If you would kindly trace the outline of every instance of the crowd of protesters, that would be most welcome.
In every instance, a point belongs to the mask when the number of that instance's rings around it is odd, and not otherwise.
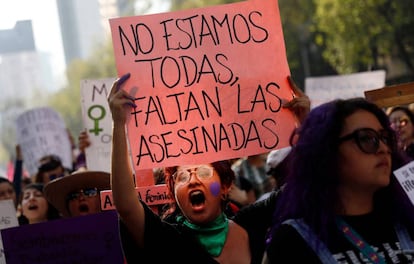
[[[284,106],[298,117],[301,125],[291,134],[291,146],[259,155],[203,164],[186,164],[153,170],[159,182],[166,183],[175,203],[166,205],[159,214],[137,198],[133,173],[129,160],[125,126],[128,108],[134,107],[134,100],[121,88],[130,75],[115,81],[108,99],[113,119],[112,172],[88,171],[84,151],[90,144],[87,133],[83,131],[79,135],[80,154],[74,157],[73,168],[65,168],[58,154],[41,157],[37,174],[23,178],[24,158],[17,145],[13,182],[0,176],[0,200],[12,199],[20,225],[33,224],[52,220],[101,213],[99,191],[112,190],[114,204],[119,215],[119,232],[126,263],[164,263],[168,261],[182,263],[414,263],[414,207],[393,175],[393,171],[413,160],[414,138],[414,114],[405,106],[382,109],[362,98],[330,101],[311,110],[309,99],[289,78],[292,90],[298,95]],[[159,239],[166,245],[160,255]]]

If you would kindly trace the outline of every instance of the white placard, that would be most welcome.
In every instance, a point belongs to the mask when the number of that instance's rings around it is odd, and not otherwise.
[[[25,112],[18,116],[16,123],[17,142],[21,147],[24,160],[24,165],[27,170],[32,175],[36,174],[39,166],[39,160],[44,156],[53,154],[59,156],[65,168],[72,169],[72,151],[68,133],[64,122],[58,112],[48,107],[40,107]]]
[[[14,227],[18,226],[18,221],[16,215],[16,211],[13,200],[9,199],[10,200],[0,200],[0,230],[12,227]],[[1,232],[0,235],[0,263],[6,263],[4,252],[3,241],[2,243]]]
[[[414,205],[414,161],[411,162],[398,169],[394,171],[394,174],[398,180],[402,187],[404,191],[405,191],[413,205]]]
[[[310,98],[312,108],[329,101],[336,99],[346,99],[356,97],[365,97],[364,91],[381,88],[385,87],[386,72],[382,69],[377,71],[363,72],[345,75],[333,76],[311,77],[305,79],[305,92]]]
[[[91,144],[85,151],[86,159],[88,170],[94,170],[110,172],[110,164],[112,140],[112,118],[107,99],[110,90],[115,78],[106,78],[108,79],[88,80],[81,80],[81,94],[82,110],[83,124],[89,136]]]
[[[18,223],[16,215],[16,211],[15,206],[13,200],[9,199],[7,200],[0,200],[0,230],[7,228],[18,226]]]

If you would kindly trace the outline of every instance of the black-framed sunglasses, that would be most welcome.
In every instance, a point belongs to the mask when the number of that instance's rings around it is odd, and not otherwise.
[[[67,200],[70,201],[78,199],[81,195],[82,195],[86,197],[93,197],[97,195],[98,193],[98,192],[97,188],[87,188],[85,189],[81,189],[80,191],[69,193],[67,196]]]
[[[172,175],[173,181],[177,184],[184,184],[190,181],[192,172],[193,173],[195,173],[198,179],[203,180],[207,179],[213,176],[214,170],[215,169],[211,167],[202,165],[204,166],[199,166],[199,167],[186,170],[179,170]]]
[[[391,150],[392,147],[393,135],[390,131],[386,130],[377,131],[371,128],[362,128],[356,130],[349,134],[339,138],[339,143],[349,140],[354,139],[361,151],[367,154],[374,154],[378,152],[380,144],[380,141],[384,142]]]

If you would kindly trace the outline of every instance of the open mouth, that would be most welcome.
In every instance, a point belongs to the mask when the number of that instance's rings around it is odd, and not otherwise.
[[[192,205],[195,206],[203,205],[206,199],[204,193],[201,191],[197,190],[190,193],[190,198],[189,198]]]
[[[84,204],[81,204],[78,209],[79,209],[79,212],[83,213],[87,213],[89,212],[89,208],[88,205]]]
[[[28,210],[37,210],[38,208],[38,206],[36,205],[29,205],[28,208]]]

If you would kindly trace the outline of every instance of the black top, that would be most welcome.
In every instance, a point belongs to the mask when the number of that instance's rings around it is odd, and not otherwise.
[[[357,233],[381,255],[385,257],[386,263],[414,263],[414,252],[410,252],[406,255],[402,254],[394,228],[391,220],[377,217],[373,214],[369,214],[360,216],[344,217],[344,219]],[[321,263],[318,257],[297,231],[292,227],[287,225],[283,225],[275,231],[272,241],[267,252],[269,263],[307,263],[312,264]],[[344,235],[336,227],[329,229],[330,241],[327,246],[333,257],[339,263],[367,263],[358,249],[347,240]],[[412,240],[414,234],[410,234]]]
[[[194,263],[217,264],[218,262],[212,258],[209,254],[201,245],[193,235],[191,230],[180,224],[171,224],[161,220],[159,216],[154,214],[152,210],[143,203],[145,213],[145,221],[144,248],[139,248],[131,236],[123,222],[119,220],[120,226],[119,226],[123,252],[128,264],[139,263],[149,263],[153,264],[164,263],[181,263],[186,264]]]
[[[414,158],[414,143],[412,143],[406,147],[405,152],[409,158],[413,160]]]
[[[266,199],[262,201],[249,205],[241,209],[236,215],[233,220],[234,221],[245,229],[248,233],[252,260],[251,264],[261,264],[263,256],[265,249],[265,241],[268,230],[272,223],[271,223],[274,210],[275,210],[277,198],[280,191],[273,191],[271,195]]]

